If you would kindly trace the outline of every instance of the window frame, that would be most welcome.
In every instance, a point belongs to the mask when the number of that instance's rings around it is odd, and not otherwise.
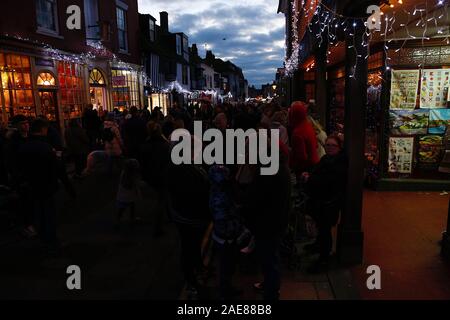
[[[180,56],[183,54],[182,45],[182,41],[181,36],[180,34],[176,34],[176,51],[177,55],[181,55]]]
[[[155,21],[153,19],[149,19],[149,40],[152,42],[156,41],[155,40],[155,35],[156,37],[155,30]]]
[[[118,38],[119,52],[129,53],[128,52],[128,32],[127,27],[128,29],[127,20],[127,10],[125,9],[121,6],[116,6],[116,19],[118,34]],[[123,25],[124,29],[121,29],[120,26],[119,12],[123,12]],[[125,48],[121,47],[120,35],[122,34],[124,42]]]
[[[37,32],[49,35],[54,35],[59,36],[59,27],[58,12],[57,1],[55,0],[35,0],[36,10],[36,18]],[[55,26],[55,30],[51,29],[39,25],[39,19],[38,4],[43,1],[46,2],[51,2],[53,6],[53,11],[52,13]]]

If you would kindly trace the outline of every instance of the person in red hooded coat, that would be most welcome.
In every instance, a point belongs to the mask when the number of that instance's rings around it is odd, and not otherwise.
[[[315,131],[312,125],[307,118],[307,107],[306,103],[298,101],[293,102],[289,111],[289,124],[292,130],[291,139],[291,148],[290,167],[296,174],[299,179],[302,173],[306,171],[319,162],[319,157],[317,151],[318,144]]]

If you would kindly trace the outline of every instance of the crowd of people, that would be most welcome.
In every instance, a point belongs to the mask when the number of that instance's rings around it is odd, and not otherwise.
[[[299,186],[309,195],[310,213],[319,228],[316,241],[305,248],[309,252],[319,253],[319,259],[310,272],[326,270],[332,246],[331,228],[337,223],[342,205],[347,166],[343,150],[343,137],[335,134],[328,136],[311,114],[311,106],[297,100],[288,108],[275,103],[263,104],[237,104],[174,106],[165,116],[157,106],[151,112],[133,107],[126,111],[99,112],[90,105],[85,109],[82,119],[72,119],[64,132],[63,140],[58,130],[44,118],[28,119],[19,114],[11,119],[11,127],[2,133],[4,156],[0,164],[2,184],[16,191],[21,201],[18,211],[22,219],[24,233],[30,237],[38,235],[50,249],[58,249],[60,245],[57,235],[55,196],[60,182],[71,196],[77,197],[66,169],[68,161],[75,164],[73,179],[82,179],[87,175],[101,172],[112,174],[116,168],[121,170],[119,185],[117,189],[117,214],[114,218],[116,228],[121,228],[125,212],[129,211],[131,224],[140,218],[136,211],[136,202],[142,197],[140,189],[141,180],[154,190],[155,197],[153,236],[158,237],[164,233],[163,226],[164,218],[167,214],[178,229],[181,245],[181,266],[188,289],[193,295],[202,289],[198,276],[205,271],[201,256],[202,241],[212,223],[212,238],[219,253],[219,292],[222,299],[230,299],[240,295],[232,280],[239,254],[254,251],[262,267],[263,279],[254,286],[263,292],[265,300],[279,299],[281,282],[279,248],[287,227],[291,210],[291,173],[295,174]],[[279,171],[274,175],[259,175],[262,164],[194,164],[174,164],[171,160],[171,150],[178,141],[170,141],[174,130],[182,128],[192,133],[195,121],[202,121],[203,129],[216,128],[222,132],[229,128],[238,129],[279,130]],[[193,160],[199,154],[191,152]]]

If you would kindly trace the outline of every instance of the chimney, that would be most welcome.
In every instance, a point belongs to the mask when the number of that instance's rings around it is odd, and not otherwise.
[[[162,11],[161,13],[160,11],[160,24],[162,32],[163,33],[167,33],[169,32],[168,23],[168,13],[166,11]]]
[[[192,44],[191,51],[194,56],[198,56],[198,49],[196,44]]]

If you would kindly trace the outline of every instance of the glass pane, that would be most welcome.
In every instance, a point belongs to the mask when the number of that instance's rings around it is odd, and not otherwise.
[[[34,100],[33,91],[31,90],[25,90],[26,99],[27,103],[28,106],[33,105],[34,107]]]
[[[2,84],[2,88],[8,88],[8,73],[6,72],[1,72],[1,78]]]
[[[61,104],[67,104],[67,91],[64,87],[62,90],[61,88]]]
[[[24,86],[24,81],[23,74],[21,73],[17,73],[17,71],[14,75],[15,85],[16,88],[23,88]]]
[[[24,80],[24,88],[31,88],[31,77],[29,73],[25,73],[23,74]]]
[[[13,68],[17,68],[21,67],[21,60],[20,56],[16,55],[7,55],[7,63],[8,67]]]
[[[62,62],[58,62],[58,74],[64,74],[64,63]]]
[[[66,76],[71,74],[71,70],[70,65],[71,64],[67,63],[65,65],[65,74]]]
[[[30,57],[24,56],[21,57],[22,67],[24,68],[28,68],[30,67],[30,63],[29,58]]]
[[[26,105],[27,103],[26,95],[24,90],[16,90],[16,104],[19,105]]]
[[[7,107],[11,105],[10,97],[9,92],[8,90],[5,90],[3,91],[5,100],[5,104]]]

